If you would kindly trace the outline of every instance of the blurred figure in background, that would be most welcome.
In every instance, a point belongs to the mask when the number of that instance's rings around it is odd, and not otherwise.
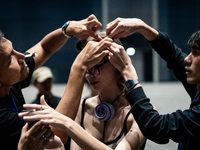
[[[33,73],[32,80],[33,78],[33,85],[38,89],[38,93],[36,98],[32,103],[36,104],[40,104],[40,98],[43,94],[45,98],[45,99],[49,106],[50,106],[55,109],[57,106],[61,98],[61,97],[56,96],[52,94],[52,88],[54,81],[54,77],[52,72],[50,68],[45,66],[41,66],[43,67],[40,67],[36,70]]]

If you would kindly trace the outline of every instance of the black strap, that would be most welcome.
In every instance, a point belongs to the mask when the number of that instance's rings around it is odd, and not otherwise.
[[[86,97],[83,101],[82,105],[82,109],[81,120],[81,127],[85,128],[84,127],[83,120],[84,120],[84,116],[85,112],[84,114],[85,108],[85,103],[87,99]]]

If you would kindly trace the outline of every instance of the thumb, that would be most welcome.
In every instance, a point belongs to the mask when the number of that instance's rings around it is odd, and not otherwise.
[[[40,98],[40,101],[41,105],[49,106],[46,102],[43,94]]]
[[[21,133],[21,134],[25,134],[26,132],[27,130],[28,132],[28,123],[26,123],[23,127]]]

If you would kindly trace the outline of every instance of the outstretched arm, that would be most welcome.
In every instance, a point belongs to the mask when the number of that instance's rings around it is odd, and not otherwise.
[[[44,63],[50,56],[63,47],[66,42],[67,42],[68,38],[63,34],[62,29],[63,28],[60,28],[48,34],[37,44],[27,51],[27,52],[32,53],[36,52],[36,54],[34,58],[35,62],[35,69],[36,69]],[[71,21],[66,29],[65,33],[68,35],[71,35],[78,38],[84,39],[90,36],[91,36],[99,40],[102,39],[94,32],[100,29],[102,25],[101,24],[94,15],[90,15],[88,18],[78,21]]]
[[[136,18],[118,18],[116,19],[108,24],[107,23],[106,32],[108,36],[108,37],[113,38],[117,38],[126,37],[136,32],[138,32],[142,34],[147,40],[151,41],[157,38],[159,34],[158,31],[148,25],[140,19]]]
[[[41,99],[42,107],[42,111],[41,109],[41,105],[35,104],[26,104],[25,103],[24,108],[29,109],[35,109],[38,111],[20,113],[19,115],[21,118],[22,116],[25,121],[31,121],[40,120],[42,123],[46,125],[50,125],[61,130],[66,133],[83,149],[89,150],[87,149],[95,150],[100,149],[111,150],[111,148],[106,145],[98,140],[86,131],[78,124],[75,121],[68,117],[56,111],[52,108],[48,106],[46,102],[44,101],[44,97],[41,98]],[[131,128],[127,134],[119,144],[116,148],[118,150],[124,149],[125,150],[139,149],[142,145],[144,142],[144,138],[136,122],[134,121]]]
[[[29,127],[28,123],[24,125],[24,127],[22,128],[20,140],[19,139],[17,150],[32,150],[36,149],[41,150],[45,148],[53,139],[53,137],[49,137],[49,138],[45,140],[46,139],[42,138],[42,135],[51,130],[47,129],[49,128],[49,125],[45,125],[38,121],[29,129]]]
[[[63,95],[61,100],[58,105],[56,109],[59,112],[69,117],[74,120],[76,116],[81,98],[84,83],[86,71],[98,63],[109,53],[108,50],[104,50],[111,45],[112,40],[110,38],[106,38],[98,42],[89,42],[85,47],[79,54],[72,65],[71,70],[66,88]],[[55,134],[56,134],[61,138],[63,142],[67,142],[67,136],[65,132],[61,132],[57,131],[59,130],[53,129]]]

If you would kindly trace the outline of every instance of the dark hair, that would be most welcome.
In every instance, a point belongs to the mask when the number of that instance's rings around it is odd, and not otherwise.
[[[4,34],[0,28],[0,41],[3,36],[4,38]]]
[[[188,45],[190,49],[196,49],[200,50],[200,26],[197,31],[193,33],[188,41]]]
[[[2,38],[3,37],[6,35],[2,32],[1,28],[0,30],[0,45],[3,43]]]
[[[89,41],[97,41],[98,43],[98,40],[93,38],[94,37],[90,37],[86,39],[82,39],[78,40],[78,42],[76,44],[76,49],[79,51],[81,51],[86,45]],[[104,31],[100,31],[102,32],[97,32],[97,33],[101,38],[105,38],[106,36],[106,32]],[[118,39],[113,39],[114,42],[120,45],[122,45],[121,41]]]

